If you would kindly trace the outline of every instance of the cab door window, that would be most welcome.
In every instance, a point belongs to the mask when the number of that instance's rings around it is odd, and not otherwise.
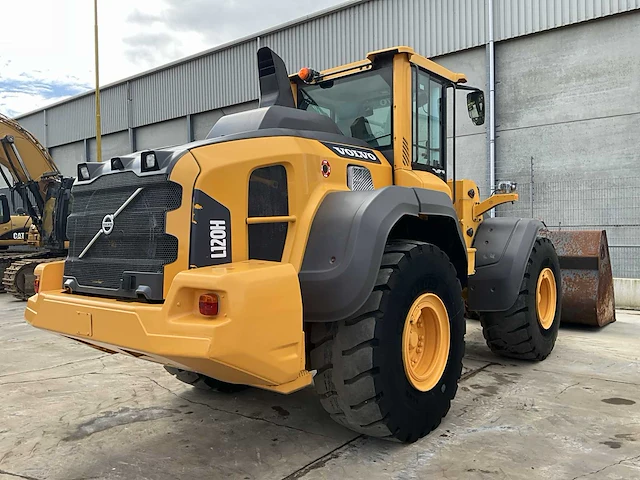
[[[444,87],[438,80],[414,66],[413,75],[413,86],[412,90],[413,112],[412,124],[413,134],[413,168],[430,171],[444,178],[446,177],[446,166],[444,150],[445,141],[444,136]]]

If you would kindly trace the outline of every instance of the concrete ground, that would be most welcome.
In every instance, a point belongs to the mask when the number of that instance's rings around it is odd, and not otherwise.
[[[161,366],[122,356],[111,356],[28,326],[22,319],[23,304],[3,295],[0,303],[0,479],[169,479],[220,478],[315,479],[320,478],[373,479],[634,479],[640,477],[640,312],[618,312],[618,321],[599,331],[580,328],[562,328],[554,353],[544,363],[521,363],[494,357],[485,346],[478,323],[469,320],[464,375],[450,413],[435,432],[413,445],[401,445],[358,436],[330,421],[309,388],[288,397],[253,389],[232,396],[196,391],[166,374]]]

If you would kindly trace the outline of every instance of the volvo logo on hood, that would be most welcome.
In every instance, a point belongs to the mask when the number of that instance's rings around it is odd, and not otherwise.
[[[103,218],[102,223],[102,231],[105,235],[109,235],[112,233],[114,226],[114,216],[110,214],[108,214]]]
[[[334,153],[343,158],[359,160],[370,162],[380,163],[380,161],[373,150],[364,149],[360,147],[347,146],[328,142],[321,142]]]
[[[77,258],[83,258],[88,251],[103,234],[107,235],[111,234],[114,228],[116,218],[143,190],[142,186],[136,190],[113,214],[109,214],[104,217],[101,224],[101,227],[91,240]]]

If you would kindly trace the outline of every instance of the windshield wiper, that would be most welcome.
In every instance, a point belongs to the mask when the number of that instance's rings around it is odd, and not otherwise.
[[[307,106],[312,105],[316,106],[320,107],[319,106],[313,98],[303,89],[299,89],[299,91],[303,97],[305,102],[306,102]]]
[[[383,134],[379,136],[371,138],[365,141],[370,142],[376,141],[378,140],[388,136],[391,136],[391,133],[386,133],[388,134]]]

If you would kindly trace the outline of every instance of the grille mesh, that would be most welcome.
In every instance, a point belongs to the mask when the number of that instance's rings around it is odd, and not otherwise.
[[[352,165],[348,167],[347,176],[347,183],[349,188],[353,191],[365,191],[374,190],[374,186],[370,170],[365,167]]]
[[[74,276],[80,286],[99,287],[119,290],[123,271],[162,273],[164,265],[177,260],[178,240],[165,232],[166,212],[177,209],[181,205],[182,186],[169,181],[162,175],[139,177],[131,171],[100,176],[91,184],[74,186],[72,190],[71,212],[67,225],[67,235],[70,242],[69,255],[65,264],[65,276]],[[115,212],[138,188],[144,188],[127,207],[115,218],[113,232],[109,235],[102,235],[87,252],[82,259],[77,258],[101,227],[104,216]]]

